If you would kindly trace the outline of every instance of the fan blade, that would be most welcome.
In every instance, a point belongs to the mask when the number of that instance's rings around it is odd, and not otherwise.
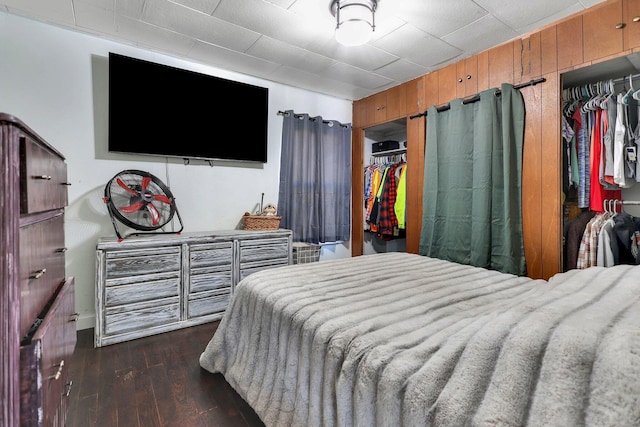
[[[144,176],[142,180],[142,189],[145,190],[146,190],[149,184],[149,183],[153,180],[149,177]]]
[[[160,214],[156,207],[151,203],[147,203],[147,209],[151,215],[152,221],[152,223],[154,226],[159,224],[160,220]]]
[[[139,194],[139,193],[129,187],[122,179],[118,177],[116,180],[117,184],[131,194],[134,195],[138,196]]]
[[[153,198],[156,201],[163,202],[169,204],[173,203],[172,202],[166,195],[162,194],[157,194],[159,195],[154,195]]]
[[[127,206],[126,206],[118,208],[121,212],[128,214],[134,213],[135,212],[139,210],[144,206],[144,202],[140,201],[139,201]]]

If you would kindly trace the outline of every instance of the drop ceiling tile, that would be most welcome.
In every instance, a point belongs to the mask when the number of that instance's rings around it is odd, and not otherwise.
[[[211,15],[220,2],[220,0],[169,0],[175,3],[194,10],[199,11],[206,14]]]
[[[369,91],[346,83],[335,80],[327,76],[320,76],[289,67],[284,66],[277,69],[269,75],[268,79],[290,85],[292,81],[294,86],[300,87],[309,90],[334,96],[338,98],[350,100],[359,99],[363,97],[362,93],[369,93]]]
[[[398,82],[405,82],[428,73],[432,70],[431,69],[411,62],[404,59],[398,59],[398,60],[379,68],[375,70],[376,73]]]
[[[117,15],[122,15],[122,16],[141,21],[145,3],[145,0],[130,0],[118,1],[116,0],[116,11]]]
[[[396,3],[391,3],[381,2],[379,10],[381,21],[386,11],[385,7],[389,9],[389,12],[411,24],[415,27],[433,36],[440,37],[453,32],[487,15],[487,11],[480,7],[473,0],[442,0],[438,1],[404,1]],[[514,2],[519,4],[521,0]]]
[[[332,58],[337,61],[370,71],[381,67],[398,59],[398,57],[370,44],[359,46],[349,47],[341,45],[335,41],[333,35],[329,35],[322,39],[318,39],[306,47],[308,50],[324,56]]]
[[[579,2],[584,8],[588,8],[595,5],[603,2],[605,0],[580,0]]]
[[[332,79],[352,85],[369,89],[374,89],[394,82],[392,79],[351,66],[347,64],[339,63],[335,63],[327,73]]]
[[[127,44],[135,45],[171,55],[176,55],[185,56],[190,50],[194,43],[192,39],[180,34],[139,21],[123,17],[117,17],[115,25],[115,31],[112,35]],[[135,43],[130,41],[135,39]]]
[[[516,30],[526,26],[531,22],[540,22],[561,11],[576,5],[576,0],[539,0],[534,2],[528,1],[529,2],[520,1],[506,2],[503,0],[475,0],[478,4],[493,15],[504,24]]]
[[[251,76],[262,77],[267,75],[280,66],[278,64],[249,55],[200,41],[196,41],[187,56],[188,58],[217,67],[246,74]]]
[[[550,23],[554,22],[565,17],[569,16],[584,10],[580,4],[574,4],[568,8],[561,11],[552,15],[546,17],[539,21],[533,22],[522,27],[517,29],[518,32],[525,33],[531,32]]]
[[[259,38],[260,34],[219,19],[170,2],[162,2],[155,0],[144,4],[143,20],[151,24],[167,28],[171,30],[202,41],[242,52],[246,50]]]
[[[251,0],[222,0],[213,16],[241,27],[248,28],[272,38],[286,42],[301,47],[305,46],[327,31],[326,24],[322,26],[322,21],[299,15],[268,2]]]
[[[276,63],[292,67],[296,67],[312,73],[320,74],[328,70],[336,61],[332,59],[280,41],[264,36],[248,49],[246,53]]]
[[[373,43],[377,47],[398,57],[402,57],[416,64],[426,67],[430,67],[436,64],[455,58],[463,52],[461,49],[437,38],[409,24],[407,24]],[[407,40],[413,41],[407,44]]]
[[[74,19],[72,3],[68,0],[34,0],[30,1],[20,0],[2,0],[2,5],[5,5],[7,11],[18,15],[29,16],[35,19],[45,22],[67,25],[74,25]]]
[[[93,2],[87,2],[81,1],[75,3],[75,7],[76,25],[91,32],[96,32],[108,34],[112,34],[116,32],[115,21],[115,14],[113,10],[105,9]]]
[[[462,46],[467,52],[479,52],[503,43],[504,41],[511,40],[519,34],[501,22],[491,15],[487,15],[479,20],[444,37],[442,39],[454,46]]]

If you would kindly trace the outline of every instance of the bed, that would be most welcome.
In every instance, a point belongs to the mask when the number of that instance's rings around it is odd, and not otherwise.
[[[227,382],[246,400],[267,426],[452,426],[475,425],[506,426],[640,426],[640,266],[595,267],[558,274],[546,282],[412,254],[386,253],[268,269],[248,276],[237,287],[225,315],[198,361],[206,371],[223,374]]]

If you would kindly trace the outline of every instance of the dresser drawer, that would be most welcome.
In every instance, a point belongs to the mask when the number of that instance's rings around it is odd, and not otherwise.
[[[106,307],[135,303],[154,299],[178,296],[180,288],[180,279],[178,275],[174,273],[165,273],[157,275],[137,277],[137,281],[119,279],[115,280],[107,280],[105,288],[104,303]]]
[[[106,252],[105,279],[125,277],[133,277],[141,275],[174,271],[179,271],[181,267],[181,250],[180,246],[173,246],[171,247],[115,251]]]
[[[220,242],[222,243],[204,244],[198,244],[190,245],[190,266],[192,269],[196,268],[231,264],[233,251],[233,246],[232,242]]]
[[[55,209],[64,207],[68,204],[67,187],[67,166],[64,160],[60,156],[24,135],[20,141],[21,170],[20,174],[21,200],[21,213],[25,214]]]
[[[274,260],[258,261],[252,262],[242,263],[240,269],[240,275],[239,280],[243,279],[249,275],[262,270],[273,268],[281,266],[289,265],[288,259],[272,259]]]
[[[230,291],[232,284],[232,272],[230,266],[221,266],[217,267],[213,267],[197,269],[191,271],[189,285],[189,293],[194,293],[204,291],[219,289],[227,289]]]
[[[187,315],[189,319],[197,317],[220,313],[221,314],[225,311],[229,303],[230,297],[230,293],[216,294],[218,293],[202,293],[189,299],[187,310]]]
[[[104,329],[106,335],[113,335],[142,330],[178,322],[180,319],[180,298],[176,297],[165,298],[124,305],[108,308],[105,310]]]
[[[41,322],[28,341],[21,346],[21,411],[22,425],[63,427],[65,425],[67,401],[70,392],[71,382],[69,376],[69,369],[76,342],[74,282],[70,278],[60,289],[45,316],[41,318]]]
[[[60,214],[55,217],[20,228],[20,288],[21,296],[20,319],[20,335],[24,336],[42,309],[51,298],[58,287],[65,279],[64,215]]]
[[[242,263],[262,260],[285,259],[288,264],[290,245],[289,247],[289,238],[275,238],[271,239],[249,240],[240,240],[240,262]]]

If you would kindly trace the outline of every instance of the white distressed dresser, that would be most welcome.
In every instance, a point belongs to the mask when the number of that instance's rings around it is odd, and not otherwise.
[[[233,230],[198,233],[162,234],[130,237],[120,241],[115,238],[103,238],[98,243],[96,253],[96,311],[95,346],[99,347],[220,319],[238,282],[251,273],[268,268],[292,264],[292,231],[283,229],[275,230]]]

